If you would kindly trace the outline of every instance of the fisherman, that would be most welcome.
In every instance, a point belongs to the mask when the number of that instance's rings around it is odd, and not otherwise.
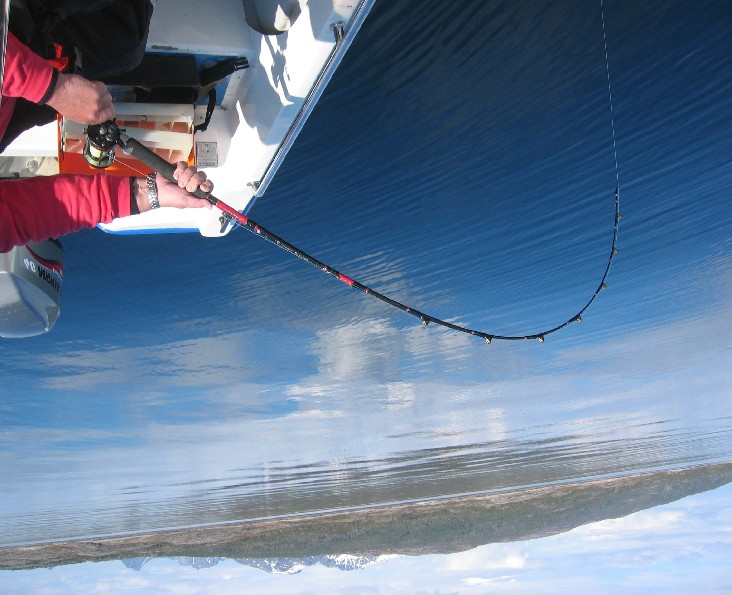
[[[46,124],[54,119],[56,112],[74,121],[84,124],[98,123],[114,118],[114,109],[111,95],[103,82],[86,80],[79,75],[59,72],[49,61],[41,57],[19,41],[12,33],[8,33],[0,110],[0,149],[4,150],[19,134],[36,125]]]
[[[201,171],[180,161],[175,172],[177,187],[160,176],[123,178],[98,174],[94,176],[72,175],[43,176],[25,180],[0,181],[0,253],[29,242],[60,236],[99,223],[164,206],[180,208],[193,207],[211,207],[209,202],[187,194],[198,189],[210,193],[214,186]],[[25,129],[54,117],[57,112],[79,123],[90,124],[101,123],[114,117],[112,98],[105,84],[71,72],[61,72],[48,60],[33,51],[9,31],[0,105],[0,144],[2,148]],[[59,18],[81,12],[76,21],[72,18],[63,21],[66,35],[83,27],[84,19],[108,19],[127,14],[126,29],[136,32],[110,59],[109,65],[97,64],[99,56],[90,56],[76,50],[75,60],[85,63],[85,70],[115,72],[133,67],[142,58],[152,6],[148,0],[86,1],[25,0],[16,4],[14,0],[11,27],[24,32],[33,47],[47,46],[50,34]],[[81,31],[79,35],[80,45],[92,46],[98,33],[87,40]],[[56,12],[43,11],[46,5],[52,6]],[[63,26],[57,28],[62,37]],[[112,12],[98,11],[100,7]]]
[[[107,87],[100,79],[128,72],[139,65],[144,55],[153,7],[150,0],[12,0],[8,24],[5,77],[11,80],[3,83],[3,99],[0,105],[0,153],[25,130],[54,121],[57,112],[74,121],[84,124],[95,124],[114,118],[112,97]]]
[[[189,194],[200,188],[203,192],[210,193],[213,189],[212,181],[206,179],[205,173],[182,161],[177,164],[174,175],[178,185],[169,182],[159,175],[150,174],[150,184],[145,177],[120,177],[98,174],[93,176],[64,174],[0,182],[0,253],[10,251],[13,247],[62,235],[117,218],[148,211],[156,207],[195,208],[212,208],[209,202]]]

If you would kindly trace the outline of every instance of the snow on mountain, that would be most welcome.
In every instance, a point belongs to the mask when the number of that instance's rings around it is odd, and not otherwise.
[[[296,574],[308,567],[318,565],[345,571],[356,570],[400,556],[395,555],[363,556],[344,554],[313,556],[301,558],[246,558],[232,559],[237,563],[249,566],[274,574]],[[198,569],[210,568],[227,559],[219,557],[180,557],[167,559],[176,559],[181,566],[188,566]],[[145,564],[154,558],[133,558],[122,560],[123,564],[132,570],[140,571]]]

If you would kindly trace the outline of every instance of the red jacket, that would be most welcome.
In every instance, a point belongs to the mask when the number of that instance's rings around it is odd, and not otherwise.
[[[114,218],[130,215],[130,183],[128,178],[98,174],[94,176],[70,175],[42,176],[29,179],[0,181],[0,252],[6,252],[16,246],[53,237],[57,237],[85,227],[92,227],[101,222],[109,222]],[[13,111],[16,97],[21,97],[36,103],[40,102],[48,91],[54,76],[52,66],[17,40],[13,35],[8,33],[6,60],[0,107],[0,139],[4,133]]]
[[[64,174],[53,176],[41,176],[20,180],[0,181],[0,252],[7,252],[15,246],[25,245],[29,242],[60,236],[87,227],[93,227],[100,222],[109,222],[113,219],[130,215],[130,178],[98,174],[93,176]]]
[[[0,139],[4,134],[13,112],[16,98],[22,97],[34,103],[40,103],[48,91],[54,76],[54,70],[50,63],[36,54],[20,42],[12,33],[8,33],[7,39],[5,68],[2,87],[2,98],[0,102]]]

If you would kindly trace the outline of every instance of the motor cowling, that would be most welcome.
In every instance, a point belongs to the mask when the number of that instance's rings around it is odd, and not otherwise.
[[[9,252],[0,254],[0,338],[23,338],[42,334],[51,330],[59,316],[63,281],[63,248],[58,240],[50,239],[14,248]]]

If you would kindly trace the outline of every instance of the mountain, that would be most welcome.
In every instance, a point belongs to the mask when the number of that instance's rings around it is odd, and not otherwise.
[[[302,558],[244,558],[232,560],[240,564],[250,566],[274,574],[295,574],[310,566],[320,565],[329,568],[333,568],[344,571],[357,570],[380,562],[395,557],[387,555],[383,556],[357,556],[345,554],[337,555],[313,556]],[[218,557],[191,557],[177,557],[180,565],[201,569],[208,568],[215,566],[220,562],[229,559]],[[156,558],[144,557],[138,557],[120,560],[126,567],[139,572],[145,564]]]
[[[147,557],[137,557],[135,558],[130,558],[122,560],[121,561],[125,566],[131,569],[139,572],[146,563],[155,558]]]
[[[350,552],[357,559],[367,560],[388,554],[414,555],[462,551],[490,543],[520,541],[562,533],[584,524],[624,516],[722,486],[732,481],[732,462],[701,466],[497,493],[435,500],[321,515],[303,516],[263,522],[240,523],[125,536],[0,548],[0,569],[33,568],[92,561],[125,559],[129,568],[142,567],[148,557],[182,557],[200,560],[199,565],[228,558],[252,565],[267,565],[276,570],[279,563],[288,573],[311,560],[338,559],[334,552]],[[353,560],[346,558],[341,561],[347,567]]]

